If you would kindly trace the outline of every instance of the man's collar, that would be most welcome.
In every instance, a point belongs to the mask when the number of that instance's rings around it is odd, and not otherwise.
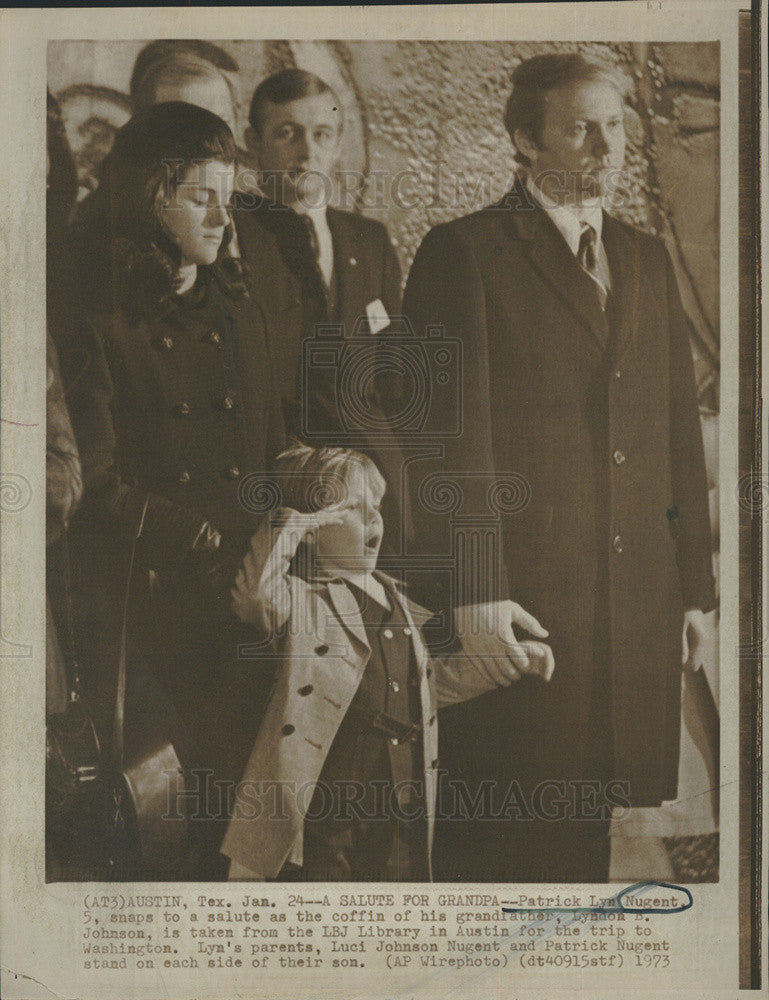
[[[533,181],[530,174],[526,174],[526,188],[533,198],[548,215],[566,241],[573,254],[577,255],[581,234],[585,224],[589,224],[596,231],[598,243],[601,239],[603,219],[601,198],[592,199],[579,204],[568,204],[560,205],[546,195]]]
[[[294,205],[290,206],[291,210],[300,216],[306,216],[310,218],[316,223],[318,219],[325,221],[326,217],[327,205],[308,207],[299,202]]]

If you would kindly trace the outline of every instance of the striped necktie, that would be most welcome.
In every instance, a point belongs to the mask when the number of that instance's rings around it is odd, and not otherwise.
[[[581,234],[577,256],[578,261],[583,270],[593,279],[601,308],[605,310],[608,297],[607,288],[599,276],[598,269],[597,244],[597,232],[591,225],[585,223]]]

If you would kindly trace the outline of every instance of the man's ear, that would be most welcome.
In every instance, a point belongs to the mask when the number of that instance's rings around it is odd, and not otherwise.
[[[517,128],[513,134],[513,142],[518,152],[524,155],[530,160],[533,165],[536,162],[540,147],[538,145],[527,132]]]
[[[258,158],[259,150],[259,139],[258,134],[254,128],[250,125],[245,128],[244,134],[244,138],[247,150]]]

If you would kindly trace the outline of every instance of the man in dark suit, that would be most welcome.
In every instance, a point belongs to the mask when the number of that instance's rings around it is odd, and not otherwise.
[[[437,880],[522,881],[605,881],[608,876],[608,825],[613,805],[653,806],[676,796],[682,663],[696,670],[708,641],[704,613],[714,607],[705,469],[687,321],[664,243],[613,218],[603,208],[617,183],[626,153],[622,85],[607,69],[576,55],[539,55],[516,68],[505,120],[523,172],[501,202],[428,232],[414,260],[403,305],[417,335],[436,325],[461,342],[462,409],[458,435],[443,438],[442,458],[412,466],[409,491],[422,556],[444,553],[454,522],[491,524],[497,545],[485,598],[514,596],[549,629],[556,669],[550,685],[528,676],[509,688],[445,712],[441,724],[441,763],[449,772],[436,855]],[[430,506],[427,476],[451,478],[460,485],[451,518]],[[456,426],[456,413],[431,413],[432,426]],[[489,488],[492,477],[517,484],[515,496]],[[457,782],[480,812],[458,808]],[[449,606],[444,594],[419,593],[430,606]]]
[[[330,207],[331,179],[339,151],[343,125],[341,102],[328,85],[314,74],[290,68],[268,77],[257,86],[251,102],[246,142],[259,163],[260,192],[241,195],[235,217],[241,252],[254,272],[255,290],[270,276],[260,273],[271,266],[265,246],[276,247],[281,261],[293,279],[301,305],[302,323],[291,328],[284,322],[273,323],[272,353],[288,431],[316,442],[348,444],[368,452],[384,473],[388,488],[383,507],[391,551],[400,547],[400,477],[402,456],[382,414],[376,388],[376,338],[401,311],[401,277],[397,257],[385,227],[380,222]],[[364,391],[360,397],[344,389],[342,371],[356,369],[355,382]],[[319,337],[324,338],[322,354],[313,356],[309,343]],[[331,364],[316,366],[313,357],[333,359]]]

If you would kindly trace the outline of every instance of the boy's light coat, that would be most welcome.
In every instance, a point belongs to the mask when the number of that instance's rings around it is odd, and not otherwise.
[[[250,620],[257,614],[270,637],[261,648],[263,656],[274,658],[276,648],[282,657],[270,700],[236,797],[234,811],[221,849],[234,863],[265,877],[275,877],[286,862],[301,865],[303,858],[303,831],[305,815],[332,742],[361,681],[371,652],[358,605],[347,585],[338,578],[303,579],[290,573],[290,558],[297,547],[287,537],[291,526],[275,529],[265,524],[252,541],[252,552],[259,571],[257,590],[246,595],[243,588],[234,593],[236,605],[250,605]],[[433,614],[401,595],[397,595],[410,631],[418,673],[423,731],[425,792],[429,850],[433,842],[438,766],[437,708],[478,696],[499,683],[485,668],[481,659],[464,654],[431,658],[419,630]],[[258,654],[253,669],[259,669]]]

